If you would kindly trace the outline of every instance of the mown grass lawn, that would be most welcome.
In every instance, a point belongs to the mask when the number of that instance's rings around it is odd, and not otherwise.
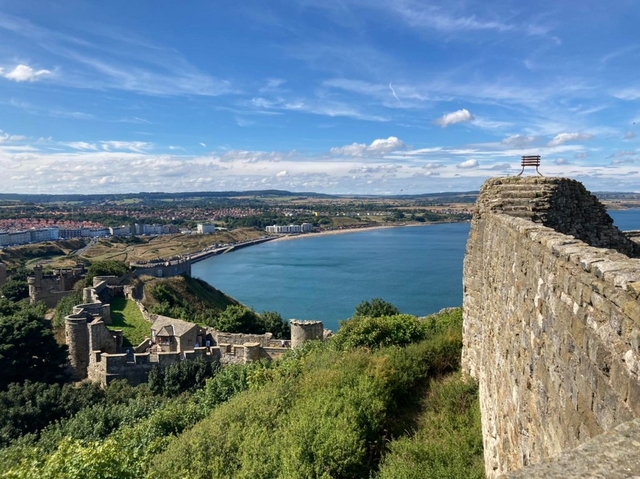
[[[150,328],[151,324],[144,319],[140,311],[134,301],[121,297],[111,300],[111,315],[112,321],[111,328],[116,329],[122,329],[123,333],[123,346],[138,346],[145,338],[150,336]]]

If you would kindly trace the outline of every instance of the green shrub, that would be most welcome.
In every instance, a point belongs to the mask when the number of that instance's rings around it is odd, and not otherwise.
[[[428,332],[427,325],[421,322],[414,316],[403,314],[399,314],[392,316],[373,317],[363,316],[358,316],[340,323],[340,328],[333,340],[340,349],[349,349],[361,347],[373,349],[391,346],[403,346],[424,339]]]
[[[169,397],[173,397],[186,391],[194,391],[204,386],[206,380],[212,376],[217,370],[217,366],[208,361],[203,358],[198,358],[194,360],[176,362],[163,368],[155,367],[151,371],[149,375],[148,385],[151,391],[155,394],[164,395]]]
[[[394,305],[380,298],[374,298],[369,301],[363,301],[356,306],[353,317],[374,317],[391,316],[401,314],[400,310]]]
[[[482,438],[477,389],[476,384],[471,380],[464,380],[458,373],[446,378],[431,381],[429,394],[425,400],[426,407],[417,432],[413,437],[401,437],[389,443],[389,451],[383,458],[377,478],[385,479],[479,479],[484,477]]]

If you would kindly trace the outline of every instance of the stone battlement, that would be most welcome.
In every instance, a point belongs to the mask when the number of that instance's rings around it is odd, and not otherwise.
[[[191,275],[191,260],[187,258],[176,258],[168,260],[160,260],[142,263],[130,263],[130,267],[134,269],[132,276],[136,277],[144,275],[156,277],[169,277],[182,275],[184,274]]]
[[[111,354],[98,351],[92,351],[88,370],[88,379],[106,385],[115,380],[125,379],[134,385],[146,382],[152,367],[165,367],[176,362],[201,358],[216,363],[220,361],[220,348],[195,347],[193,351],[178,352],[140,353],[129,354],[125,353]]]
[[[578,182],[563,178],[511,178],[490,179],[483,186],[472,222],[464,264],[464,342],[462,368],[479,381],[486,474],[491,478],[548,460],[624,423],[640,416],[640,263],[636,244],[615,228],[602,205]]]

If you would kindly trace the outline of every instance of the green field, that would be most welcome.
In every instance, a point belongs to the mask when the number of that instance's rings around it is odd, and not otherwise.
[[[124,338],[123,343],[124,346],[138,346],[145,338],[150,336],[150,323],[144,319],[140,311],[134,301],[121,297],[111,300],[111,312],[112,324],[109,326],[113,329],[122,329]]]

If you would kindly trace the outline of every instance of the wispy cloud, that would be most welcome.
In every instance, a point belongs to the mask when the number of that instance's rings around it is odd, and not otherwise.
[[[530,135],[526,135],[514,134],[516,135],[511,135],[503,139],[501,142],[504,145],[515,147],[520,147],[528,145],[532,143],[535,139],[535,137]]]
[[[360,110],[356,107],[351,105],[336,101],[316,99],[295,99],[289,100],[282,98],[268,99],[261,97],[256,97],[251,100],[250,105],[256,108],[266,110],[295,111],[331,117],[347,117],[361,120],[381,122],[390,121],[389,117],[368,113]]]
[[[624,100],[635,100],[640,99],[640,88],[634,87],[628,87],[630,88],[621,89],[614,92],[611,94],[615,97]]]
[[[579,133],[576,132],[572,133],[561,133],[555,136],[548,144],[550,146],[556,146],[561,145],[568,142],[583,141],[591,140],[593,137],[593,135],[585,133]]]
[[[43,51],[53,55],[64,62],[71,62],[69,68],[60,68],[54,77],[49,70],[37,70],[22,64],[2,76],[17,81],[31,81],[49,76],[55,83],[74,88],[107,89],[125,90],[148,95],[161,96],[195,95],[208,96],[216,96],[238,92],[229,81],[216,78],[200,71],[174,50],[161,48],[133,39],[127,35],[120,35],[110,38],[109,45],[117,44],[116,48],[105,48],[103,44],[42,27],[22,18],[0,13],[0,28],[10,32],[19,37],[26,38],[38,45]],[[99,29],[92,34],[100,35]]]

